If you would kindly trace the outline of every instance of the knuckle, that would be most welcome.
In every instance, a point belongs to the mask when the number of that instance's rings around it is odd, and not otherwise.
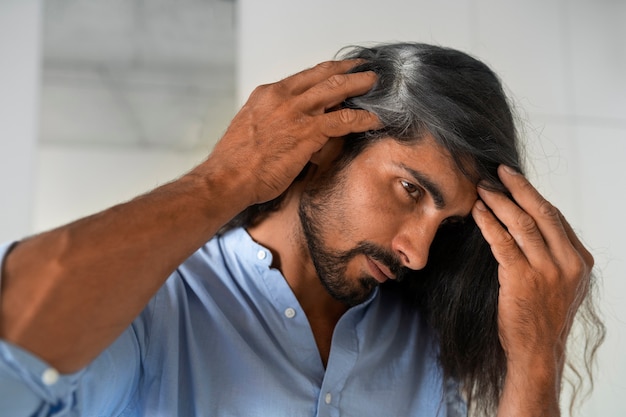
[[[543,274],[542,274],[548,282],[556,282],[558,283],[561,276],[561,272],[559,268],[553,263],[549,263],[549,264],[545,266],[543,270]]]
[[[252,92],[252,94],[257,94],[262,93],[266,91],[272,87],[272,85],[277,84],[275,83],[273,84],[262,84],[256,87]]]
[[[264,91],[269,97],[280,98],[287,98],[286,96],[290,95],[291,93],[287,80],[283,79],[274,83],[266,85]]]
[[[568,268],[565,272],[567,281],[575,293],[582,299],[587,295],[590,287],[592,278],[591,275],[591,269],[581,258],[574,264],[570,264]]]
[[[331,132],[335,131],[343,122],[342,120],[342,116],[338,116],[334,117],[330,117],[326,118],[325,125],[324,127],[326,128],[324,133],[327,135],[331,136]]]
[[[257,86],[252,92],[248,100],[249,103],[255,103],[257,108],[259,103],[271,103],[275,102],[275,98],[277,95],[277,82],[272,84],[265,84]]]
[[[587,250],[583,247],[582,247],[579,253],[580,258],[586,267],[590,270],[594,267],[595,263],[595,260],[592,254]]]
[[[584,298],[590,292],[592,285],[592,283],[593,279],[592,274],[590,270],[588,274],[587,274],[579,281],[578,286],[578,292],[581,298]]]
[[[263,84],[258,86],[252,91],[251,96],[258,96],[263,94],[269,89],[271,85],[269,84]]]
[[[547,200],[543,198],[540,198],[539,205],[539,212],[542,216],[549,217],[557,219],[559,218],[559,213],[556,207]]]
[[[592,254],[586,251],[585,252],[583,256],[584,256],[586,263],[590,271],[593,268],[595,264],[595,260]]]
[[[532,233],[538,229],[534,220],[531,216],[524,212],[519,214],[515,222],[522,232],[527,233]]]
[[[498,256],[500,264],[505,264],[512,265],[516,263],[520,260],[522,256],[519,251],[515,248],[511,247],[504,247],[498,251]]]
[[[324,61],[315,65],[314,70],[325,71],[331,70],[332,69],[336,66],[336,62],[334,61]]]
[[[326,82],[327,86],[332,89],[335,89],[345,85],[345,84],[347,80],[345,75],[341,74],[335,74],[331,76],[326,80]]]
[[[353,110],[349,109],[345,109],[338,112],[338,116],[339,120],[342,124],[351,124],[355,122],[358,118],[358,114],[356,114]]]
[[[301,113],[296,113],[298,114],[293,115],[291,119],[291,124],[294,128],[293,130],[299,133],[299,135],[304,137],[307,135],[312,134],[313,127],[314,127],[311,121],[311,117],[305,114]]]
[[[587,273],[587,271],[591,269],[581,256],[574,256],[570,259],[569,259],[566,265],[566,275],[573,277],[578,277],[582,275]]]
[[[516,242],[514,238],[510,233],[505,230],[502,230],[498,232],[497,238],[500,243],[506,250],[510,250],[516,248],[517,246]]]
[[[519,186],[524,193],[528,193],[537,194],[537,190],[535,188],[531,183],[526,177],[520,175],[518,177],[520,181]]]

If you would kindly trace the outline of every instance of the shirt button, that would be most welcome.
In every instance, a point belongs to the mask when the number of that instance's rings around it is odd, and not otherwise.
[[[330,404],[332,400],[332,396],[331,393],[326,393],[325,397],[324,399],[326,404]]]
[[[265,259],[267,255],[265,251],[263,250],[259,250],[257,253],[257,257],[259,260],[263,260]]]
[[[59,377],[59,373],[54,369],[52,368],[47,368],[42,374],[41,379],[44,384],[48,386],[53,385],[58,382]]]
[[[284,314],[287,318],[291,319],[291,318],[295,317],[296,313],[295,309],[294,309],[290,307],[286,309],[285,308]]]

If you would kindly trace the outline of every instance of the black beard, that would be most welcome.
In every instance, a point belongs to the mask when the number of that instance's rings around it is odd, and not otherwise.
[[[358,277],[357,283],[351,283],[346,277],[346,273],[348,262],[358,255],[364,255],[386,266],[395,276],[397,280],[401,280],[409,270],[402,266],[398,258],[391,253],[370,242],[360,241],[355,248],[345,251],[334,251],[327,248],[322,241],[321,237],[322,223],[324,223],[324,208],[312,200],[317,197],[318,201],[329,201],[335,184],[326,183],[320,188],[313,190],[309,193],[305,191],[299,204],[299,216],[304,237],[313,263],[320,281],[331,296],[350,307],[361,303],[367,299],[379,282],[371,276],[365,275]]]

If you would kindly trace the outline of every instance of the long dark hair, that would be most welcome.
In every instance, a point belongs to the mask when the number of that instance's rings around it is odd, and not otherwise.
[[[382,134],[402,141],[416,141],[427,133],[448,150],[463,173],[475,183],[482,180],[494,189],[507,192],[496,174],[499,164],[506,164],[522,172],[522,167],[517,134],[511,108],[497,76],[483,63],[460,51],[425,44],[403,43],[370,48],[356,47],[343,51],[344,58],[360,58],[366,60],[353,71],[374,70],[379,76],[378,85],[365,95],[347,101],[346,106],[366,109],[378,115],[385,127],[382,131],[368,132],[363,139],[374,139]],[[494,410],[500,396],[506,369],[506,359],[498,337],[497,312],[498,288],[497,263],[471,215],[463,224],[440,229],[431,246],[427,266],[401,282],[402,291],[417,305],[438,336],[440,360],[445,376],[460,380],[470,405],[476,410],[487,413]],[[362,147],[368,141],[350,140],[345,146]]]
[[[484,63],[458,50],[418,43],[398,43],[363,47],[351,47],[340,51],[340,58],[361,58],[363,63],[354,68],[353,72],[372,70],[379,76],[378,83],[367,94],[347,100],[344,106],[365,109],[378,115],[384,126],[381,130],[366,132],[345,140],[340,163],[348,163],[364,149],[379,138],[390,137],[402,142],[415,142],[429,134],[451,154],[461,171],[476,184],[480,181],[493,189],[507,192],[497,176],[497,167],[503,163],[523,173],[517,132],[510,104],[498,78]],[[497,318],[498,291],[497,262],[470,215],[461,225],[441,227],[432,244],[427,266],[396,285],[419,310],[438,336],[440,361],[445,377],[454,378],[460,382],[472,413],[492,414],[498,404],[506,371],[506,357],[499,341]],[[582,360],[584,369],[590,377],[590,364],[604,335],[604,329],[596,314],[591,291],[577,314],[588,336]],[[252,224],[280,206],[283,196],[272,201],[251,207],[233,220],[227,227]],[[573,382],[575,393],[579,389],[582,378]],[[574,365],[574,376],[582,375]]]

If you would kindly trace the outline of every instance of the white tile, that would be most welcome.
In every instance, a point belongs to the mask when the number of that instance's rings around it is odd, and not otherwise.
[[[195,95],[156,90],[157,91],[127,91],[127,98],[134,112],[134,116],[141,131],[141,136],[139,140],[142,144],[170,147],[177,149],[193,149],[200,146],[207,148],[217,141],[234,115],[234,98],[232,94],[212,94],[209,101],[205,95]]]
[[[204,1],[190,0],[158,0],[144,1],[110,0],[103,2],[89,0],[45,1],[43,36],[44,54],[46,59],[101,62],[114,61],[160,63],[175,65],[226,63],[232,65],[235,55],[233,3],[219,0]]]
[[[137,144],[137,128],[125,102],[102,80],[92,79],[84,82],[66,81],[44,82],[42,86],[40,127],[40,135],[42,143],[107,143],[112,145],[131,144]]]
[[[560,2],[537,0],[526,1],[476,0],[474,13],[475,44],[473,49],[499,73],[521,106],[531,113],[554,114],[567,114],[566,99],[566,87],[563,76],[562,24],[563,20]]]
[[[79,0],[72,0],[67,2],[52,1],[44,2],[43,37],[43,53],[46,58],[75,60],[77,58],[96,61],[106,57],[110,60],[125,60],[132,59],[135,45],[133,41],[134,27],[137,23],[132,2],[121,0],[115,0],[104,2],[98,2]]]
[[[203,71],[178,71],[160,72],[148,69],[143,70],[120,68],[94,67],[93,69],[67,70],[49,70],[45,72],[42,95],[41,138],[43,143],[60,143],[170,147],[174,149],[210,148],[221,135],[235,112],[233,74],[220,73],[221,86],[213,78],[211,74],[205,75]]]
[[[163,0],[159,1],[150,0],[142,5],[144,15],[141,27],[136,29],[136,46],[140,47],[140,52],[148,61],[165,63],[172,65],[179,63],[213,65],[233,65],[235,53],[234,22],[233,12],[234,6],[232,2],[215,0],[209,1],[186,0],[182,1]]]
[[[611,118],[626,121],[626,1],[601,1],[577,0],[569,3],[568,29],[570,33],[569,46],[571,50],[571,70],[573,82],[572,93],[573,107],[577,115],[586,117]]]
[[[197,146],[207,148],[218,138],[234,112],[234,87],[235,49],[233,3],[216,0],[198,2],[194,0],[155,0],[148,2],[117,0],[94,2],[90,0],[71,0],[64,2],[48,2],[45,7],[43,40],[44,68],[40,135],[44,143],[106,144],[114,146],[133,146],[142,145],[188,149]]]

